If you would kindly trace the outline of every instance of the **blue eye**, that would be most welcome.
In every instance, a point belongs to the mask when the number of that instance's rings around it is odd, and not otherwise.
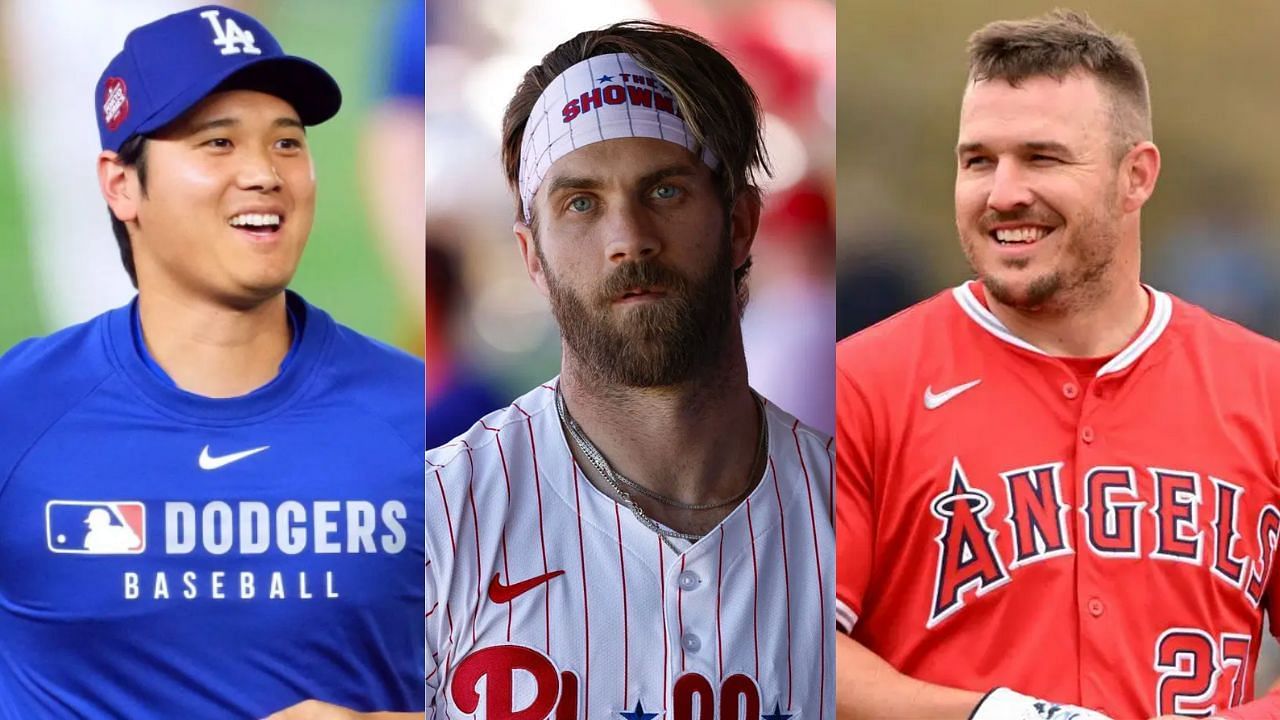
[[[665,200],[677,197],[680,193],[680,189],[671,185],[659,185],[652,191],[652,195],[657,198]]]
[[[589,211],[595,206],[591,198],[579,196],[571,200],[569,204],[569,208],[572,212],[579,213],[584,213]]]

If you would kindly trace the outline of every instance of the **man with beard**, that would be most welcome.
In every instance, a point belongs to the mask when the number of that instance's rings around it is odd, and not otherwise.
[[[630,21],[579,35],[555,49],[524,76],[504,119],[504,162],[518,200],[515,232],[530,278],[548,298],[563,333],[562,373],[427,456],[427,706],[442,716],[500,718],[622,718],[823,717],[831,713],[833,544],[831,443],[749,389],[739,324],[761,199],[752,177],[766,167],[757,98],[732,64],[698,36],[671,26]]]
[[[845,340],[838,346],[837,717],[1024,718],[1184,716],[1275,717],[1277,696],[1250,703],[1264,609],[1275,627],[1280,599],[1272,560],[1280,528],[1280,353],[1276,344],[1140,282],[1140,211],[1153,192],[1160,167],[1142,61],[1130,39],[1105,33],[1083,15],[1059,10],[1034,20],[991,23],[970,37],[970,65],[959,124],[954,208],[961,244],[977,277]]]

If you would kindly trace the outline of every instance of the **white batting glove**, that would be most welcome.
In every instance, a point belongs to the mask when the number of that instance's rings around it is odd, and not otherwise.
[[[1000,687],[994,689],[987,694],[971,714],[969,720],[1111,720],[1108,717],[1096,711],[1072,705],[1061,704],[1018,693],[1008,688]]]

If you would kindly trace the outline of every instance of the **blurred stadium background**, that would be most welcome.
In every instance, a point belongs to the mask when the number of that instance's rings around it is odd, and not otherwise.
[[[1160,0],[1084,0],[1060,5],[1088,12],[1104,29],[1123,31],[1135,40],[1148,69],[1156,141],[1164,161],[1156,193],[1143,211],[1144,280],[1272,337],[1280,337],[1280,191],[1280,148],[1273,123],[1280,114],[1275,72],[1280,65],[1280,4],[1271,0]],[[839,0],[838,337],[843,337],[971,276],[955,237],[953,204],[954,154],[960,101],[966,76],[966,41],[970,33],[989,21],[1035,16],[1055,7],[1055,3],[1024,0],[924,0],[917,2]],[[1259,695],[1280,676],[1276,642],[1265,642],[1257,677]]]
[[[1063,4],[1087,12],[1106,29],[1121,30],[1134,38],[1148,68],[1156,139],[1164,162],[1157,190],[1143,212],[1144,273],[1146,281],[1271,336],[1280,336],[1280,205],[1270,200],[1280,196],[1280,147],[1272,124],[1280,114],[1280,96],[1273,91],[1280,52],[1274,33],[1280,26],[1280,4],[1269,0],[1087,1]],[[952,195],[957,117],[966,73],[967,35],[990,20],[1034,16],[1053,8],[1053,3],[1018,0],[960,0],[912,2],[841,0],[839,11],[839,333],[841,337],[970,276],[955,235]]]
[[[835,5],[828,0],[622,0],[605,4],[586,0],[479,0],[457,3],[427,1],[428,140],[427,163],[428,268],[427,327],[428,448],[463,430],[484,411],[449,422],[443,418],[450,384],[482,382],[499,406],[559,371],[558,332],[547,305],[526,276],[512,232],[515,210],[501,169],[499,140],[502,112],[526,70],[554,47],[579,32],[623,19],[646,18],[687,26],[712,40],[731,58],[755,88],[768,115],[767,139],[776,175],[767,185],[765,219],[755,245],[750,302],[744,322],[752,386],[803,420],[830,432],[834,424],[834,337],[835,49]],[[458,377],[464,374],[484,374],[483,380]]]
[[[93,113],[94,82],[131,27],[201,3],[171,0],[121,0],[107,3],[76,0],[0,0],[0,239],[0,351],[29,336],[44,334],[126,302],[134,293],[120,262],[94,171],[99,146]],[[405,182],[366,166],[360,149],[390,91],[389,56],[396,45],[394,29],[403,6],[423,0],[380,0],[354,3],[337,0],[235,0],[229,3],[253,14],[271,29],[288,52],[315,60],[337,78],[345,97],[338,117],[309,131],[320,189],[314,229],[293,287],[341,321],[361,331],[421,354],[421,298],[392,276],[397,262],[386,256],[366,200],[381,191],[376,182]],[[420,244],[422,209],[419,201],[415,236]],[[417,150],[417,187],[421,187],[421,149]],[[421,118],[421,99],[413,101]],[[361,178],[375,177],[373,188]]]

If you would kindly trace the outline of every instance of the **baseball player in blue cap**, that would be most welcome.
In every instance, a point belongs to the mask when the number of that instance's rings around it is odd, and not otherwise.
[[[93,90],[102,147],[97,170],[125,267],[139,293],[131,303],[80,325],[17,345],[0,359],[0,718],[260,718],[279,710],[282,717],[352,717],[356,712],[423,711],[422,362],[351,331],[288,289],[315,216],[316,178],[305,128],[333,117],[342,102],[337,82],[316,64],[286,54],[264,26],[243,12],[208,5],[162,18],[131,32]]]

